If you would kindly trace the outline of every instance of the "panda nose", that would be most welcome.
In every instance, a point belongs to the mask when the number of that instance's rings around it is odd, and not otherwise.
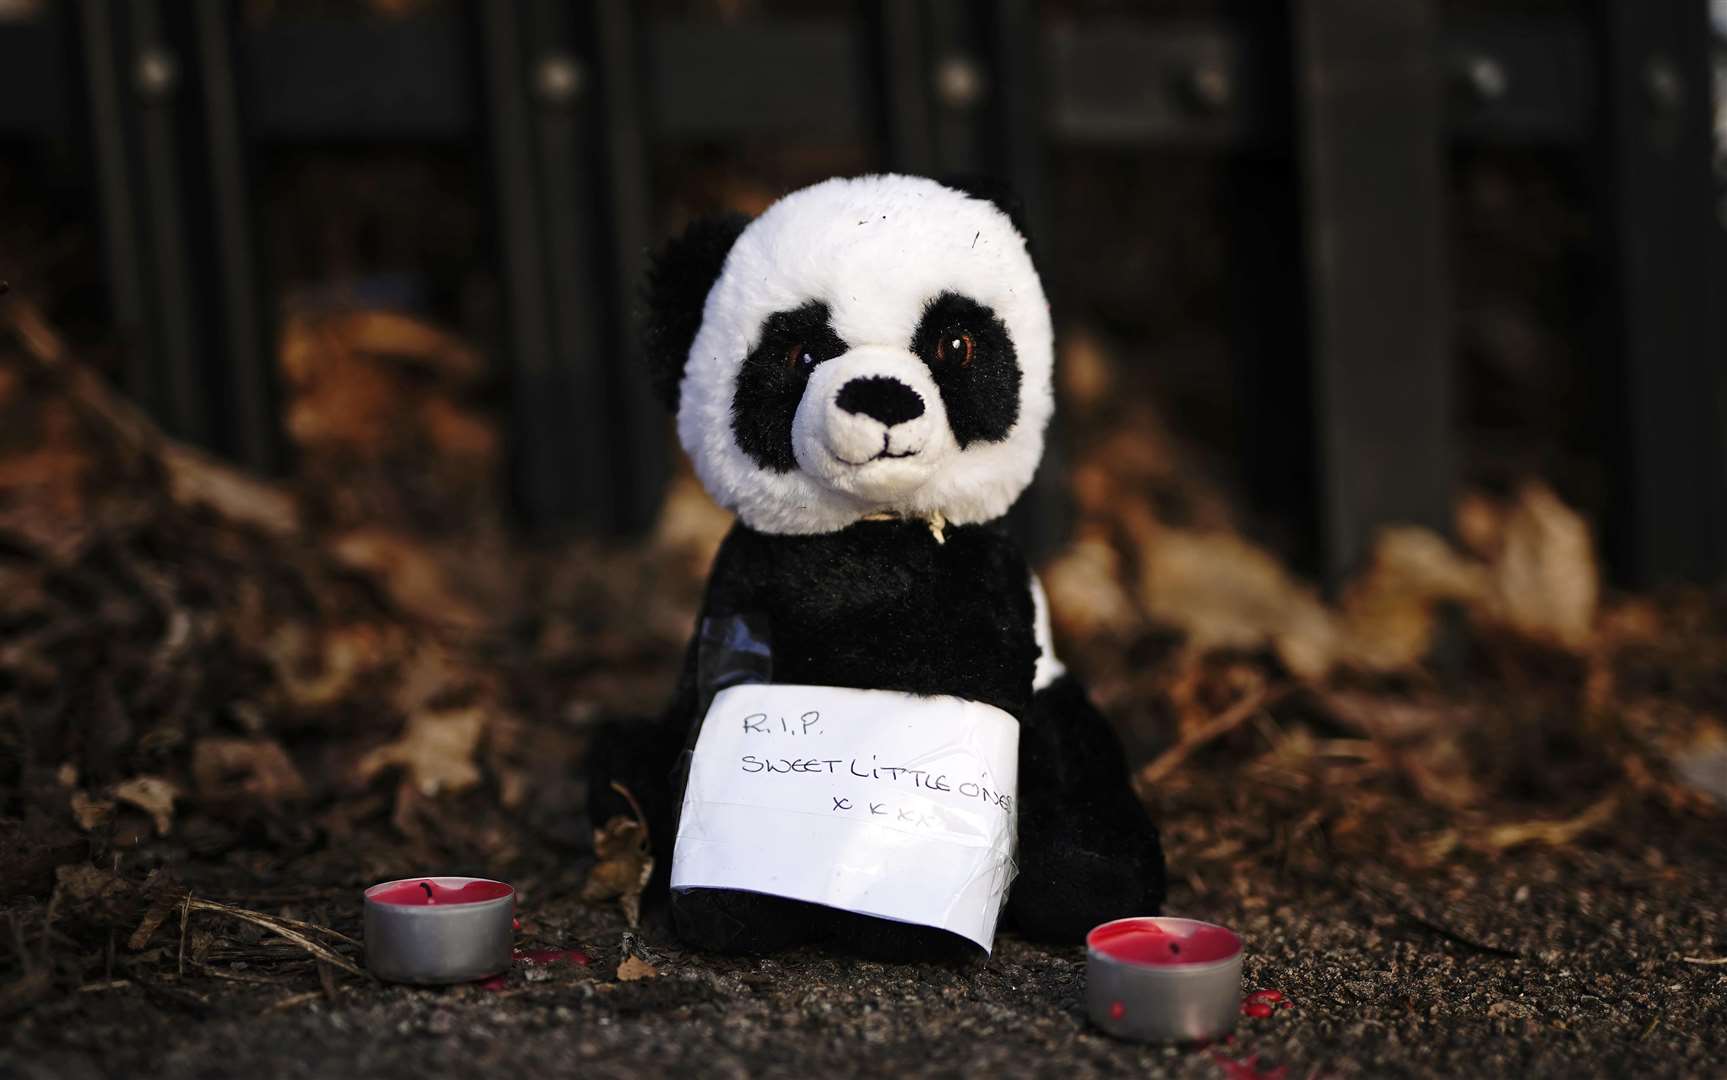
[[[888,376],[871,376],[852,380],[842,387],[836,401],[837,405],[846,412],[868,416],[890,427],[922,416],[926,408],[922,397],[908,385]]]

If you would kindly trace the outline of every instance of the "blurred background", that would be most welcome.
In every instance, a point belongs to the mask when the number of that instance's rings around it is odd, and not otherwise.
[[[667,694],[708,561],[728,522],[692,482],[638,364],[632,305],[648,251],[700,213],[763,207],[816,179],[885,169],[996,178],[1022,197],[1058,322],[1061,417],[1039,480],[1011,517],[1047,581],[1062,645],[1118,721],[1176,861],[1194,871],[1311,836],[1419,865],[1710,813],[1727,788],[1727,330],[1727,4],[1719,0],[1000,0],[592,0],[188,0],[0,0],[0,414],[0,851],[0,889],[43,898],[70,866],[138,850],[141,867],[242,866],[253,884],[320,858],[314,881],[378,880],[423,858],[483,870],[591,845],[577,762],[597,717],[654,711]]]

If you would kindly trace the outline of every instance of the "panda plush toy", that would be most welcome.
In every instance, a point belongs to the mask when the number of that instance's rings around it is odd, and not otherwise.
[[[826,181],[787,195],[754,219],[699,220],[658,255],[647,282],[646,345],[658,388],[676,414],[678,435],[708,493],[738,518],[716,557],[704,601],[703,621],[744,618],[764,636],[775,682],[950,696],[993,705],[1018,721],[1017,870],[1004,912],[1008,924],[1030,938],[1070,944],[1109,918],[1156,913],[1164,896],[1164,865],[1157,834],[1130,786],[1124,754],[1108,724],[1053,655],[1043,590],[1000,522],[1037,470],[1053,405],[1051,317],[1039,278],[1015,218],[994,202],[921,177],[879,175]],[[706,888],[672,890],[671,912],[677,935],[696,949],[756,953],[817,941],[873,957],[910,959],[976,952],[973,944],[948,932],[752,891]],[[623,788],[643,806],[663,869],[679,822],[678,774],[708,701],[699,640],[690,648],[673,702],[659,722],[608,728],[590,753],[591,814],[596,823],[630,811]]]

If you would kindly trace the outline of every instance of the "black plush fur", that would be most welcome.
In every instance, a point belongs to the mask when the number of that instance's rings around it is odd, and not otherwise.
[[[750,220],[743,214],[729,214],[695,220],[680,236],[669,242],[648,267],[643,298],[645,311],[641,329],[651,384],[656,395],[675,412],[678,405],[681,381],[690,348],[701,325],[705,301],[736,239]]]
[[[834,534],[774,537],[737,525],[722,546],[710,579],[703,616],[757,614],[771,630],[775,681],[956,695],[998,706],[1021,721],[1018,877],[1009,896],[1008,920],[1027,936],[1062,942],[1077,942],[1086,929],[1110,918],[1157,912],[1164,895],[1163,864],[1157,834],[1128,785],[1126,762],[1111,730],[1070,676],[1034,695],[1031,682],[1037,654],[1028,568],[1011,541],[994,526],[952,527],[940,542],[925,522],[862,521]],[[882,959],[966,955],[976,948],[956,935],[786,900],[724,890],[691,890],[673,895],[672,911],[678,934],[692,946],[726,952],[762,952],[816,940]],[[668,867],[678,811],[675,772],[697,716],[696,653],[692,644],[674,702],[656,725],[607,731],[591,758],[592,810],[597,821],[629,810],[609,786],[614,779],[629,785],[648,813],[659,865]]]
[[[928,302],[911,344],[913,351],[923,358],[941,392],[950,427],[961,449],[976,441],[990,442],[1002,439],[1010,432],[1018,416],[1021,374],[1012,340],[1007,328],[990,308],[955,292],[945,292]]]
[[[748,406],[734,409],[733,430],[739,446],[760,466],[784,473],[798,468],[793,449],[793,422],[811,372],[821,363],[844,353],[848,346],[830,326],[828,305],[812,300],[795,309],[775,313],[764,320],[757,345],[745,359],[738,373],[734,399]]]
[[[836,400],[837,407],[845,411],[870,417],[890,427],[915,419],[925,412],[925,401],[914,389],[898,379],[885,376],[871,376],[851,380],[841,388]]]

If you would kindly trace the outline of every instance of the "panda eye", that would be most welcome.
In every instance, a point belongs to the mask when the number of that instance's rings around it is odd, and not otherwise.
[[[817,362],[813,355],[801,341],[792,345],[787,351],[786,358],[788,367],[805,372],[813,370]]]
[[[942,335],[937,345],[936,358],[939,362],[957,361],[962,367],[970,367],[974,358],[975,347],[972,335],[964,331],[956,333],[950,332]]]

